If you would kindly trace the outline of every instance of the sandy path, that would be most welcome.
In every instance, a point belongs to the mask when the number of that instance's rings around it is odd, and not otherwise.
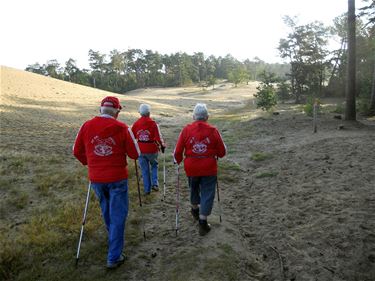
[[[231,182],[220,181],[222,195],[223,223],[219,223],[217,203],[210,219],[214,229],[205,237],[199,237],[196,224],[189,214],[188,193],[184,176],[182,182],[180,229],[178,236],[174,235],[176,171],[171,162],[169,153],[167,201],[160,203],[159,198],[146,207],[151,211],[145,223],[150,239],[143,243],[137,251],[155,257],[142,259],[145,270],[132,273],[135,280],[151,280],[170,279],[180,275],[179,280],[209,280],[208,276],[221,280],[265,280],[372,280],[375,276],[375,214],[375,197],[374,192],[375,180],[374,127],[357,124],[345,123],[345,130],[337,130],[337,126],[343,122],[332,118],[329,114],[321,116],[318,134],[311,134],[311,119],[303,115],[282,111],[279,116],[254,119],[244,111],[242,120],[229,126],[223,121],[219,127],[228,141],[229,153],[225,161],[238,164],[240,168],[229,173],[235,179]],[[251,96],[237,96],[239,100],[233,101],[233,95],[224,92],[215,94],[215,98],[210,94],[197,100],[192,93],[180,94],[183,98],[174,100],[174,108],[182,108],[177,118],[173,112],[169,118],[157,118],[164,129],[169,145],[173,144],[181,127],[190,121],[191,107],[198,101],[207,102],[210,108],[215,108],[213,116],[223,114],[234,106],[243,106]],[[250,156],[256,152],[268,153],[271,157],[261,162],[251,161]],[[147,101],[152,98],[145,94],[138,97]],[[232,142],[233,135],[239,135],[238,139]],[[191,259],[191,264],[179,263]],[[231,267],[226,270],[220,262]],[[261,177],[269,172],[271,176]],[[187,277],[181,272],[189,272]]]

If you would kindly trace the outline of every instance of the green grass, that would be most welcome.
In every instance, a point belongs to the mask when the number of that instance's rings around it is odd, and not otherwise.
[[[264,172],[258,173],[254,176],[257,178],[261,178],[274,177],[278,175],[278,172],[272,171],[267,171],[269,172]]]
[[[225,160],[221,161],[219,161],[218,170],[218,176],[219,182],[230,183],[234,183],[238,181],[238,178],[234,175],[236,175],[236,172],[241,171],[241,168],[239,164]]]
[[[257,162],[263,161],[269,159],[273,157],[271,154],[262,152],[256,152],[251,155],[250,159]]]

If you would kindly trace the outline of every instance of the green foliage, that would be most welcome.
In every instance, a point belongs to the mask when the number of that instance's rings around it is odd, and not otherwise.
[[[342,104],[337,104],[336,106],[332,111],[332,113],[343,114],[344,112],[344,108]]]
[[[274,87],[272,83],[273,83],[277,80],[275,76],[275,74],[264,71],[261,75],[262,81],[258,87],[257,88],[258,92],[254,95],[256,99],[257,108],[268,111],[277,104],[276,92]]]
[[[277,86],[276,94],[278,99],[278,100],[285,101],[291,98],[292,98],[290,84],[285,81],[281,81]]]
[[[281,39],[278,47],[281,57],[289,60],[291,65],[290,78],[292,82],[292,91],[298,104],[302,95],[306,95],[310,96],[314,94],[321,94],[322,92],[325,72],[328,65],[326,58],[328,54],[327,46],[328,42],[329,29],[320,22],[315,22],[304,25],[297,25],[296,19],[285,17],[284,21],[291,30],[287,38]]]
[[[259,173],[254,176],[257,178],[261,178],[274,177],[278,175],[278,172],[270,171],[269,172],[265,172]]]
[[[252,154],[250,158],[252,158],[250,159],[257,162],[266,160],[272,158],[272,155],[267,153],[260,152],[256,152]]]
[[[176,53],[168,55],[163,55],[150,50],[130,49],[123,51],[113,50],[106,54],[90,49],[88,53],[90,69],[79,69],[74,59],[70,58],[66,62],[64,67],[59,64],[56,60],[50,60],[45,64],[41,65],[37,63],[28,66],[26,70],[32,72],[60,79],[113,92],[120,93],[144,87],[165,87],[190,85],[194,83],[201,84],[204,80],[206,85],[213,87],[218,79],[228,79],[233,82],[236,86],[240,83],[252,79],[257,80],[260,73],[265,70],[269,70],[275,72],[284,77],[289,68],[289,64],[268,64],[256,57],[253,61],[248,60],[241,62],[229,54],[224,57],[217,57],[211,56],[207,57],[201,52],[190,55],[186,53]]]
[[[228,76],[228,80],[236,85],[234,86],[237,87],[237,85],[246,80],[247,80],[247,76],[248,76],[245,70],[242,66],[236,66],[233,70],[229,72]]]
[[[319,106],[321,103],[319,99],[315,99],[311,97],[309,98],[308,98],[307,102],[303,107],[303,111],[309,116],[313,116],[314,106],[314,104],[316,101]],[[321,107],[318,107],[318,111],[319,109]]]

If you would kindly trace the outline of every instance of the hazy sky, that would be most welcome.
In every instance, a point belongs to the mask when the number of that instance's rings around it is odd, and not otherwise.
[[[301,24],[319,19],[328,25],[332,23],[333,18],[347,11],[347,0],[121,0],[63,0],[59,1],[47,0],[2,0],[0,4],[1,13],[0,20],[1,31],[0,56],[0,64],[21,69],[36,62],[43,64],[49,59],[56,59],[63,65],[70,57],[76,60],[79,67],[88,67],[88,54],[89,48],[107,54],[114,49],[123,51],[129,48],[149,49],[164,54],[168,54],[181,51],[190,54],[201,51],[206,55],[224,56],[229,53],[241,60],[257,56],[268,62],[280,61],[277,50],[279,40],[287,35],[287,29],[282,20],[282,15],[299,16]]]

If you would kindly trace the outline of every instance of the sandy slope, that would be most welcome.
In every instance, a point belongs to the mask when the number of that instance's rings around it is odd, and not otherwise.
[[[287,106],[279,107],[280,115],[270,116],[255,110],[251,100],[256,84],[234,88],[224,83],[215,89],[203,92],[198,88],[144,89],[118,96],[126,107],[120,118],[130,124],[136,120],[138,103],[147,102],[152,105],[154,117],[160,124],[168,145],[166,156],[167,170],[167,198],[162,203],[160,193],[144,207],[150,211],[145,220],[147,239],[137,247],[128,247],[126,251],[131,266],[119,269],[115,277],[130,280],[375,280],[375,132],[372,120],[369,125],[336,121],[329,113],[321,116],[317,135],[311,133],[311,119]],[[70,147],[76,131],[84,120],[95,114],[101,98],[109,93],[3,67],[1,71],[1,139],[0,148],[4,151],[21,150],[39,153],[53,151],[64,157],[70,157]],[[179,234],[175,238],[175,200],[176,170],[172,163],[171,153],[178,134],[184,124],[191,121],[191,112],[195,102],[207,102],[212,118],[222,132],[228,147],[228,156],[221,162],[224,171],[220,180],[223,216],[223,222],[219,223],[217,203],[210,218],[213,228],[206,237],[199,237],[196,224],[189,214],[188,194],[185,177],[181,178],[181,198]],[[252,161],[251,156],[257,152],[267,153],[269,157],[262,161]],[[27,135],[29,126],[41,126],[40,135]],[[90,270],[101,270],[101,260],[91,265]],[[42,129],[53,123],[53,131]],[[345,126],[345,130],[336,130],[341,122]]]

